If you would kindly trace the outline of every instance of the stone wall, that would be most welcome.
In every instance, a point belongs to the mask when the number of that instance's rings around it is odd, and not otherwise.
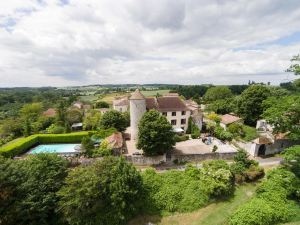
[[[236,152],[220,153],[219,153],[215,152],[217,153],[212,153],[196,154],[192,154],[176,155],[172,155],[171,160],[172,161],[176,160],[177,161],[180,163],[181,162],[200,162],[200,161],[216,159],[231,160],[235,156]]]
[[[206,160],[218,159],[229,160],[233,159],[233,158],[236,153],[237,152],[230,152],[228,153],[214,153],[194,154],[176,155],[172,155],[170,160],[168,161],[173,163],[175,159],[178,163],[183,162],[200,162]],[[136,165],[149,166],[154,165],[158,165],[162,163],[167,162],[166,154],[159,156],[148,157],[141,155],[126,155],[124,156],[126,160]],[[89,165],[98,160],[102,160],[102,158],[101,157],[97,158],[76,158],[71,157],[67,158],[71,163],[73,166],[80,165]]]
[[[148,157],[141,155],[133,155],[125,156],[126,160],[127,160],[135,165],[158,165],[164,162],[166,162],[166,154],[159,156]]]

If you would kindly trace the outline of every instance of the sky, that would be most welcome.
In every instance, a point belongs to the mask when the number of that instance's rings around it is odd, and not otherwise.
[[[180,84],[245,84],[250,80],[277,84],[295,79],[295,75],[284,72],[290,64],[291,57],[300,53],[300,0],[151,0],[0,0],[0,87],[33,86],[69,86],[94,84],[157,83]]]

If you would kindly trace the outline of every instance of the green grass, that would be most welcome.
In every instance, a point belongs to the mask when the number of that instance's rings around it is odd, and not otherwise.
[[[93,102],[97,100],[98,98],[98,96],[92,95],[87,95],[85,96],[80,96],[80,100],[86,102]]]
[[[160,225],[222,225],[227,224],[227,220],[230,215],[241,205],[248,201],[252,197],[255,192],[256,186],[255,184],[246,184],[248,185],[239,186],[236,190],[234,196],[230,199],[226,201],[220,201],[209,205],[196,211],[189,213],[181,213],[170,215],[172,216],[160,217],[159,215],[151,216],[140,216],[131,221],[130,221],[128,225],[135,225],[146,224],[147,222],[151,222]]]
[[[254,127],[246,126],[248,125],[243,125],[243,130],[245,134],[245,136],[241,138],[243,139],[241,140],[248,141],[246,142],[253,140],[258,137],[256,129]]]
[[[141,91],[142,94],[146,97],[156,96],[157,93],[161,95],[163,95],[169,93],[170,90],[149,90],[145,91]]]

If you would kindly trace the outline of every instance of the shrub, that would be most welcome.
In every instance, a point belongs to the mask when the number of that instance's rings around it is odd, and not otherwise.
[[[172,170],[161,174],[157,173],[152,169],[148,169],[142,173],[143,180],[146,191],[146,201],[145,206],[146,212],[177,212],[175,211],[184,212],[191,211],[203,206],[208,203],[211,198],[227,196],[232,193],[233,188],[232,175],[226,162],[221,160],[213,160],[205,163],[204,168],[199,169],[190,165],[187,166],[185,171],[178,171]]]
[[[212,151],[212,152],[216,152],[218,150],[218,146],[214,145]]]
[[[296,177],[293,173],[283,168],[277,168],[279,169],[274,169],[269,172],[266,180],[264,180],[256,192],[257,192],[256,196],[249,202],[241,206],[229,219],[229,223],[233,225],[259,225],[263,224],[270,225],[276,224],[282,222],[288,222],[295,213],[295,203],[287,199],[291,196],[296,192],[298,185]]]
[[[92,152],[92,157],[96,157],[111,156],[113,154],[112,149],[109,145],[109,144],[105,139],[100,145],[98,149],[94,149]]]
[[[215,130],[215,136],[219,139],[224,141],[228,140],[226,141],[231,141],[233,139],[233,135],[229,132],[224,130],[222,127],[218,126],[217,126]]]
[[[256,180],[264,176],[264,169],[261,167],[253,165],[251,165],[245,172],[245,177],[247,181],[251,181],[251,182]]]
[[[8,143],[8,144],[0,148],[0,154],[6,157],[10,157],[10,158],[23,153],[30,148],[35,145],[39,143],[39,139],[38,136],[40,135],[33,135],[25,138],[21,138],[12,142],[13,143]]]
[[[189,140],[189,136],[188,135],[184,135],[180,136],[181,135],[175,135],[174,138],[176,142],[180,142],[184,141]]]
[[[65,132],[65,127],[56,125],[54,124],[53,124],[47,128],[46,131],[51,134],[61,134]]]

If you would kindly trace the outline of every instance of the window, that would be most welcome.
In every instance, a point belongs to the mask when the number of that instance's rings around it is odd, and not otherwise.
[[[167,112],[163,112],[162,114],[163,116],[167,116]]]
[[[182,130],[185,130],[184,127],[181,127]]]
[[[176,125],[176,122],[178,121],[174,120],[171,120],[171,125]]]
[[[182,111],[182,115],[186,115],[186,111]]]
[[[186,119],[181,119],[181,123],[182,125],[186,124]]]
[[[172,116],[176,116],[176,112],[172,112]]]

